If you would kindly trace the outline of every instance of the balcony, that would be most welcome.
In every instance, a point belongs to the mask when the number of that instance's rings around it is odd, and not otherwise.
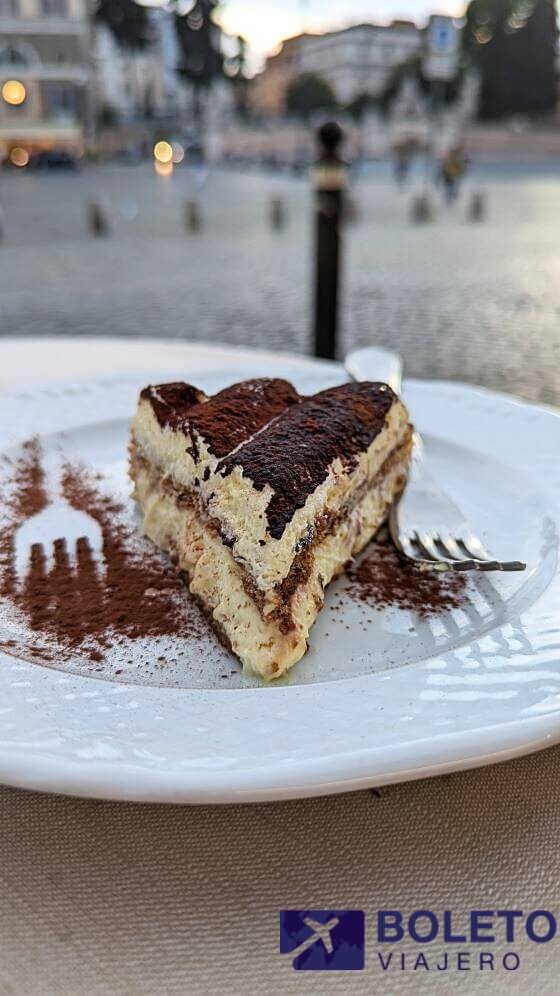
[[[88,70],[86,64],[66,63],[62,62],[52,63],[42,63],[38,62],[30,66],[18,66],[13,68],[15,73],[17,68],[17,78],[22,80],[22,82],[33,81],[51,81],[72,82],[80,85],[88,82]]]
[[[86,33],[88,26],[86,19],[67,17],[0,17],[0,35],[15,35],[22,36],[30,34],[63,35],[81,35]]]
[[[25,146],[37,149],[63,145],[79,148],[83,138],[83,126],[77,118],[44,118],[40,119],[35,117],[16,122],[0,119],[0,152],[4,146],[19,143]]]

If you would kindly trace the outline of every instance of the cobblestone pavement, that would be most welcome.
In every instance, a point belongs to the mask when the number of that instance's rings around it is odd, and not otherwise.
[[[160,178],[146,166],[131,168],[107,167],[75,174],[46,175],[5,171],[0,177],[5,233],[0,248],[0,330],[2,334],[70,333],[169,336],[308,352],[312,252],[311,199],[308,180],[254,173],[215,172],[199,195],[204,216],[204,231],[189,235],[184,226],[185,202],[195,189],[194,178],[185,168],[170,178]],[[458,203],[449,209],[438,203],[433,224],[412,225],[409,208],[415,185],[400,193],[384,170],[377,169],[354,184],[359,218],[346,232],[341,350],[366,342],[390,346],[404,353],[408,374],[462,379],[560,404],[560,171],[490,171],[468,182]],[[87,201],[99,196],[113,219],[110,237],[93,239],[87,230]],[[483,190],[488,203],[488,217],[478,225],[467,220],[467,202],[474,188]],[[270,198],[283,197],[288,219],[284,231],[273,231],[268,222]]]

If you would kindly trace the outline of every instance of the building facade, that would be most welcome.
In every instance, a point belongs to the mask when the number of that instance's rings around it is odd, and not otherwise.
[[[389,25],[359,24],[342,30],[315,35],[305,34],[286,40],[278,53],[268,59],[264,71],[255,79],[252,90],[252,106],[256,113],[273,116],[283,114],[285,107],[285,94],[290,82],[303,73],[312,73],[322,77],[331,87],[340,105],[350,104],[358,95],[367,94],[374,97],[381,93],[393,68],[420,52],[422,44],[422,32],[414,23],[406,21],[396,21]]]
[[[338,101],[342,104],[348,104],[359,95],[366,94],[376,97],[380,95],[393,69],[419,52],[422,44],[422,33],[413,22],[397,21],[389,25],[358,24],[340,31],[306,37],[301,47],[299,62],[299,72],[312,72],[323,77],[333,90]]]
[[[300,35],[288,39],[283,42],[278,52],[268,58],[264,70],[252,81],[250,97],[253,112],[264,117],[274,117],[282,115],[285,110],[285,98],[287,89],[291,81],[301,73],[301,54],[307,35]]]
[[[88,50],[90,31],[85,0],[0,0],[0,156],[5,157],[15,147],[29,153],[40,149],[65,148],[78,153],[83,149],[84,125],[88,117]]]
[[[97,22],[94,27],[93,66],[93,85],[98,119],[102,124],[105,119],[125,122],[145,117],[161,117],[181,113],[186,103],[185,89],[176,72],[179,57],[174,25],[174,12],[169,8],[155,7],[149,9],[151,44],[141,51],[126,50],[119,46],[111,30],[104,24]]]

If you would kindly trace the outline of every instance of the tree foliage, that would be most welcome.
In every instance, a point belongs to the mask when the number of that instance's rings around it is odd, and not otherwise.
[[[175,25],[180,53],[179,74],[188,82],[194,85],[196,89],[209,87],[215,79],[223,75],[224,61],[221,46],[221,29],[214,19],[214,12],[218,4],[218,0],[196,0],[190,6],[186,13],[175,12]]]
[[[379,98],[376,96],[366,91],[362,91],[355,96],[346,106],[345,110],[357,121],[361,121],[368,112],[377,110],[379,107]]]
[[[555,0],[472,0],[467,10],[463,41],[465,52],[481,73],[480,117],[490,119],[514,113],[542,113],[554,109],[557,101],[557,85],[556,58],[558,31]]]
[[[95,15],[96,20],[106,25],[112,33],[118,45],[122,48],[131,51],[140,51],[148,47],[153,42],[153,33],[149,18],[148,9],[132,0],[99,0]]]
[[[286,108],[289,113],[307,120],[313,113],[323,110],[329,110],[335,108],[337,102],[333,91],[329,84],[320,76],[313,73],[304,73],[294,79],[289,85],[286,92]]]
[[[431,81],[423,74],[423,60],[421,55],[415,55],[395,66],[390,73],[379,100],[379,107],[385,115],[390,111],[393,102],[397,96],[405,79],[414,79],[418,85],[420,92],[427,102],[435,102],[435,93]],[[437,89],[437,104],[450,105],[457,99],[463,77],[463,67],[459,66],[454,78],[440,83]]]

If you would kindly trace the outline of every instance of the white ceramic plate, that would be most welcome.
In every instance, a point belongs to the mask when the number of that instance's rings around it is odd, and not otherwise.
[[[345,579],[336,582],[312,634],[310,652],[283,683],[262,687],[240,674],[232,658],[210,641],[182,645],[173,665],[154,675],[136,661],[95,676],[79,657],[50,668],[5,654],[0,655],[0,780],[6,784],[104,798],[182,802],[254,801],[324,794],[398,781],[489,763],[534,750],[560,739],[560,586],[557,567],[560,484],[560,418],[553,412],[458,384],[407,382],[405,398],[425,439],[432,472],[464,508],[496,556],[527,560],[527,573],[479,578],[465,607],[423,623],[403,610],[363,607],[345,595]],[[31,435],[39,436],[46,461],[57,450],[102,472],[115,494],[127,496],[126,455],[128,423],[138,389],[150,377],[136,375],[83,383],[47,384],[5,392],[0,399],[0,450],[10,452]],[[242,377],[263,374],[291,377],[302,392],[316,390],[344,379],[341,367],[271,358],[241,365],[232,353],[232,364],[214,370],[208,361],[172,373],[174,379],[182,375],[210,391]],[[219,677],[226,665],[230,673],[226,683]],[[342,599],[343,611],[333,611],[334,602]]]

